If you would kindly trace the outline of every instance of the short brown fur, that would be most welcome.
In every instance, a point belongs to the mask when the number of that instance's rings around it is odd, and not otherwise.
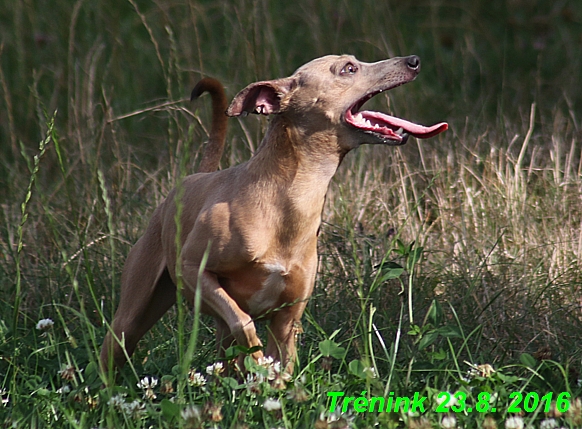
[[[301,67],[291,77],[253,83],[236,95],[227,111],[229,117],[257,113],[273,115],[265,135],[254,156],[247,162],[225,170],[191,175],[182,181],[181,264],[185,298],[192,303],[197,283],[201,293],[201,311],[214,317],[217,324],[217,340],[220,354],[234,342],[248,348],[262,345],[257,335],[253,319],[262,316],[270,320],[268,344],[265,353],[292,369],[295,353],[295,338],[306,303],[312,293],[317,269],[317,239],[325,197],[330,181],[346,153],[362,144],[403,144],[407,139],[388,138],[366,132],[345,123],[346,112],[375,94],[413,80],[418,73],[420,65],[417,57],[395,58],[375,63],[363,63],[349,55],[318,58]],[[111,361],[118,367],[124,366],[126,358],[121,343],[130,357],[138,341],[176,301],[176,189],[155,211],[146,232],[130,251],[123,271],[120,303],[102,348],[101,359],[103,369],[110,367]],[[192,92],[195,97],[208,90],[213,97],[213,124],[209,148],[213,153],[204,158],[200,171],[216,171],[226,131],[222,87],[215,81],[207,81]],[[209,251],[206,266],[199,277],[200,265],[207,247]],[[264,355],[262,350],[251,353],[256,360]]]

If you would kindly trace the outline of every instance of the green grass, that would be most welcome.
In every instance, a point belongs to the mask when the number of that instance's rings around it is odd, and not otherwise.
[[[207,427],[234,428],[521,427],[510,407],[512,393],[570,394],[570,410],[560,413],[555,402],[547,412],[543,403],[518,417],[533,428],[582,428],[582,157],[581,133],[582,101],[582,6],[579,1],[436,1],[398,2],[136,1],[11,2],[0,11],[0,427],[142,428]],[[308,60],[327,53],[352,53],[365,62],[414,53],[422,58],[422,71],[417,80],[369,102],[375,107],[426,124],[447,120],[451,129],[439,137],[398,148],[364,146],[346,157],[328,193],[320,242],[320,267],[315,290],[305,314],[295,374],[289,379],[271,367],[247,361],[251,379],[205,374],[215,358],[212,321],[195,317],[184,305],[172,310],[143,339],[116,387],[105,388],[96,366],[99,347],[116,305],[123,261],[157,205],[186,172],[195,171],[209,121],[208,99],[191,106],[186,100],[195,82],[205,74],[221,79],[231,97],[251,81],[286,76]],[[426,413],[347,412],[329,415],[332,391],[355,397],[427,396]],[[223,169],[248,159],[266,127],[264,118],[231,119]],[[494,412],[434,412],[438,392],[465,394],[467,407],[482,407],[487,393],[496,399]],[[55,323],[42,331],[35,325],[47,317]],[[207,379],[203,386],[196,385],[196,371]]]

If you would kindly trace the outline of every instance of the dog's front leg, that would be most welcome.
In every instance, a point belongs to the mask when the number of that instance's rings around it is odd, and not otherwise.
[[[227,328],[237,344],[247,348],[262,347],[262,344],[257,335],[255,325],[251,317],[241,309],[238,305],[226,292],[219,283],[216,274],[208,271],[204,270],[200,276],[199,283],[201,298],[204,304],[211,309],[213,313],[223,321],[226,326],[220,327],[217,333],[221,338],[216,338],[220,343],[224,343],[226,328]],[[184,261],[183,268],[183,273],[184,277],[193,297],[198,278],[199,267]],[[256,361],[263,356],[262,351],[257,351],[251,354]]]

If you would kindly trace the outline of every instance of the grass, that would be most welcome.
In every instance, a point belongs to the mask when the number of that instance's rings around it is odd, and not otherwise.
[[[45,5],[16,1],[0,9],[0,395],[0,427],[103,427],[340,428],[351,427],[582,428],[582,271],[581,128],[582,8],[579,2],[423,1],[404,3],[305,1],[299,3],[204,1],[80,1]],[[367,61],[415,53],[423,59],[423,70],[416,81],[369,102],[377,108],[426,124],[447,120],[451,127],[445,134],[422,143],[412,140],[402,148],[364,147],[346,157],[329,190],[320,242],[320,267],[314,294],[304,317],[296,372],[288,379],[273,363],[248,361],[249,379],[205,373],[214,362],[213,326],[208,319],[196,317],[183,305],[169,312],[143,340],[116,387],[105,389],[96,365],[99,347],[116,305],[120,274],[128,250],[141,234],[153,210],[186,172],[194,171],[211,113],[206,99],[193,106],[184,100],[202,74],[222,79],[230,96],[252,81],[288,75],[301,64],[322,54],[347,52]],[[356,412],[354,400],[345,411],[329,412],[332,391],[356,398],[426,395],[426,412]],[[254,117],[231,122],[222,168],[247,160],[259,142],[267,121]],[[490,403],[487,412],[437,412],[439,392],[449,392],[475,410]],[[523,394],[522,413],[511,412],[515,392]],[[560,393],[569,393],[569,410],[560,412]],[[533,393],[552,400],[533,405]]]

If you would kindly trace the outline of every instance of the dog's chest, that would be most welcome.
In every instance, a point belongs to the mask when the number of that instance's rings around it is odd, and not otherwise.
[[[261,314],[270,309],[274,308],[276,304],[280,301],[281,295],[285,290],[287,286],[288,273],[284,266],[279,263],[263,264],[262,268],[267,275],[259,286],[247,300],[247,304],[250,315]]]

